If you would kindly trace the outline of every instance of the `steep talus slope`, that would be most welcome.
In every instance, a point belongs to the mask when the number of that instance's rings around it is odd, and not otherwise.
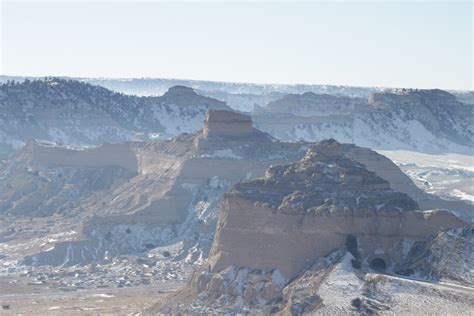
[[[424,152],[455,152],[472,154],[474,131],[471,123],[474,118],[474,109],[471,105],[460,103],[453,94],[440,90],[395,90],[371,94],[367,100],[336,96],[327,96],[308,93],[300,95],[288,95],[279,100],[271,102],[265,107],[255,111],[253,117],[257,127],[280,139],[289,140],[293,139],[312,141],[333,138],[339,141],[377,149],[409,149]]]
[[[53,78],[49,79],[4,84],[0,85],[0,153],[8,153],[23,146],[29,139],[34,138],[58,142],[67,145],[95,145],[107,142],[116,142],[173,136],[182,132],[194,132],[202,128],[202,123],[207,109],[229,109],[223,102],[196,94],[192,89],[180,86],[172,87],[161,97],[143,97],[129,96],[114,92],[101,87],[76,81]]]
[[[68,212],[83,201],[89,199],[92,194],[100,195],[102,191],[110,190],[123,182],[136,176],[138,170],[135,156],[129,144],[113,145],[105,145],[93,149],[73,150],[32,141],[9,163],[5,165],[0,172],[0,213],[33,216],[47,216],[55,213]]]
[[[440,233],[427,240],[415,243],[412,245],[405,261],[400,263],[395,269],[398,273],[421,276],[427,279],[438,281],[455,281],[461,284],[474,286],[474,227],[472,227],[458,228],[449,230]]]
[[[324,258],[320,258],[294,279],[289,281],[282,277],[277,270],[268,272],[259,270],[229,268],[218,274],[214,274],[210,283],[205,290],[200,289],[199,279],[204,279],[195,273],[189,281],[187,286],[168,296],[147,310],[145,314],[239,314],[244,313],[248,315],[383,315],[406,314],[426,315],[441,314],[470,315],[474,301],[473,288],[451,284],[431,282],[421,279],[413,279],[358,269],[353,267],[354,255],[341,249]]]
[[[364,309],[368,312],[389,310],[399,305],[387,298],[395,294],[391,291],[386,298],[375,297],[369,287],[379,283],[366,273],[371,269],[390,270],[409,259],[411,246],[418,242],[426,241],[441,230],[457,227],[467,227],[466,223],[444,211],[417,211],[418,204],[407,195],[391,188],[389,183],[347,155],[347,145],[342,145],[331,139],[313,146],[302,160],[289,165],[272,166],[267,171],[265,177],[241,182],[234,185],[224,198],[214,241],[207,263],[194,273],[185,287],[150,309],[153,312],[176,313],[203,313],[213,311],[220,313],[289,314],[318,313],[343,314]],[[472,298],[463,294],[456,299]],[[359,302],[350,303],[359,296]],[[459,308],[466,311],[466,304]],[[437,299],[434,294],[430,299]]]

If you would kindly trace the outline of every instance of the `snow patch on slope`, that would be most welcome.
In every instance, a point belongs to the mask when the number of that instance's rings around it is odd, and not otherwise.
[[[154,118],[164,127],[166,135],[176,135],[182,133],[192,133],[202,128],[204,123],[205,114],[207,109],[205,107],[191,108],[193,109],[180,107],[172,104],[168,104],[164,105],[157,105],[153,107]]]

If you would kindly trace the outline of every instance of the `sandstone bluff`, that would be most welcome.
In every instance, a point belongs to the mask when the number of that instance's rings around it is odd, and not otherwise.
[[[0,199],[0,212],[16,214],[46,215],[55,213],[69,202],[66,198],[74,194],[78,197],[72,213],[81,214],[81,222],[76,223],[74,239],[57,241],[53,247],[31,248],[22,263],[35,266],[54,265],[82,265],[125,254],[142,254],[164,244],[184,243],[183,250],[176,256],[187,257],[187,251],[194,251],[191,262],[207,254],[215,228],[217,206],[224,192],[235,182],[263,175],[268,166],[296,161],[302,157],[307,149],[306,143],[283,143],[252,127],[252,122],[249,116],[223,110],[209,110],[206,116],[204,129],[194,134],[183,134],[172,139],[149,142],[132,142],[117,144],[109,144],[79,150],[33,140],[19,153],[11,167],[23,176],[5,181],[5,190]],[[94,180],[96,174],[109,175],[110,182]],[[50,191],[56,198],[49,198]],[[69,216],[63,216],[61,220],[67,220]],[[98,185],[86,185],[93,182]]]
[[[417,203],[406,194],[391,189],[389,182],[367,170],[365,166],[347,157],[344,153],[344,146],[333,140],[321,142],[311,148],[303,159],[295,164],[275,166],[268,169],[265,178],[237,183],[225,197],[213,247],[211,251],[209,260],[211,271],[218,272],[230,266],[267,270],[277,269],[290,280],[318,258],[323,257],[344,244],[349,236],[353,236],[357,239],[363,263],[367,264],[379,258],[391,266],[395,265],[403,258],[399,250],[405,240],[422,240],[443,229],[464,226],[464,223],[453,215],[445,211],[419,212]]]
[[[310,310],[319,310],[322,314],[334,312],[332,304],[325,310],[322,298],[318,292],[333,270],[341,269],[360,283],[369,282],[366,276],[356,276],[358,269],[373,269],[383,271],[402,271],[417,245],[448,229],[467,227],[466,223],[445,210],[420,211],[417,202],[407,194],[394,190],[388,182],[359,162],[352,158],[357,147],[328,140],[312,146],[301,160],[295,163],[268,167],[264,177],[236,183],[224,197],[212,247],[206,264],[192,275],[188,285],[150,310],[154,312],[206,312],[216,310],[233,313],[253,310],[253,314],[301,314]],[[383,305],[376,307],[363,307],[368,310],[390,308]]]

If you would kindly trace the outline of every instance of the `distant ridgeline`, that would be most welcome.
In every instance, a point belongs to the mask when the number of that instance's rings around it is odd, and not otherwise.
[[[21,148],[32,138],[55,142],[66,145],[99,145],[105,142],[114,143],[135,140],[145,140],[169,137],[184,132],[194,132],[201,128],[207,109],[230,109],[223,102],[196,94],[192,89],[180,86],[173,87],[161,97],[137,97],[114,92],[101,87],[77,81],[52,78],[18,83],[9,82],[0,86],[0,153],[8,153]]]
[[[402,89],[400,90],[390,90],[370,94],[368,98],[352,98],[344,96],[322,95],[312,93],[296,94],[289,94],[278,100],[270,102],[266,107],[255,107],[253,118],[257,127],[280,139],[289,140],[299,139],[316,141],[333,138],[339,141],[377,149],[404,149],[431,153],[452,152],[471,154],[474,148],[474,105],[460,103],[453,94],[440,90],[422,90]]]
[[[122,88],[135,85],[136,80],[124,81],[81,79],[81,81],[52,78],[39,80],[27,80],[19,83],[10,81],[0,86],[0,155],[8,154],[21,148],[32,138],[55,142],[66,145],[81,146],[99,145],[105,142],[114,143],[137,140],[165,139],[184,132],[194,132],[202,128],[206,111],[210,109],[251,111],[255,127],[279,139],[293,141],[297,140],[314,141],[333,138],[339,141],[377,149],[405,149],[426,152],[443,152],[472,153],[474,134],[474,106],[462,103],[453,94],[440,90],[413,90],[409,89],[380,91],[375,89],[358,90],[348,87],[316,88],[312,86],[273,86],[252,90],[253,85],[225,84],[206,85],[206,82],[190,82],[200,93],[217,97],[223,101],[196,93],[192,88],[180,85],[171,87],[161,96],[141,97],[114,92],[103,87],[89,84],[84,81],[99,83],[114,83]],[[469,93],[459,94],[459,99],[469,101]],[[306,88],[310,91],[302,94],[286,94],[304,92]],[[223,89],[210,91],[210,87]],[[252,95],[243,91],[253,91]]]

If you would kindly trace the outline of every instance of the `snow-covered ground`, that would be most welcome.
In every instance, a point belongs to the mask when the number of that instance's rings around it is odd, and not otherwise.
[[[396,163],[419,187],[428,192],[444,198],[464,200],[474,202],[474,150],[472,155],[452,154],[454,153],[432,155],[411,151],[400,150],[392,151],[379,150],[378,152],[386,156]]]

